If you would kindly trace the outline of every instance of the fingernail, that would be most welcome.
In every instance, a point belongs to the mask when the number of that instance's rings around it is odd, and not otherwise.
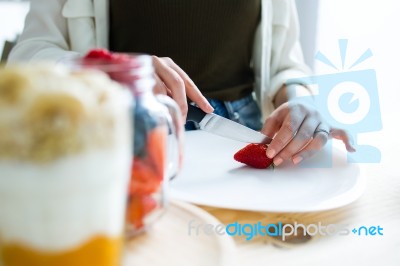
[[[266,154],[268,158],[272,158],[271,159],[275,156],[276,153],[275,150],[271,149],[268,149]]]
[[[207,99],[207,98],[204,97],[205,106],[206,108],[204,109],[207,109],[210,113],[214,111],[214,108],[213,107]]]
[[[293,158],[293,163],[296,165],[300,163],[303,159],[303,157],[299,156],[297,156]]]
[[[283,159],[279,157],[275,158],[273,162],[275,166],[279,166],[283,161]]]
[[[214,110],[214,108],[209,104],[207,104],[205,109],[209,112],[212,113]]]

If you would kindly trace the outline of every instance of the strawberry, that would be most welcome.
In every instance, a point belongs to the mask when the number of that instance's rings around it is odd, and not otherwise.
[[[234,159],[237,161],[245,164],[252,167],[262,169],[269,167],[272,164],[273,160],[267,157],[266,153],[267,147],[265,144],[249,144],[234,154]]]
[[[95,59],[107,61],[115,63],[128,63],[133,65],[131,66],[136,66],[133,64],[134,60],[129,55],[121,53],[115,53],[111,52],[106,49],[91,49],[84,57],[84,59]]]
[[[163,177],[163,173],[159,174],[156,170],[153,165],[152,165],[146,160],[142,160],[139,158],[135,157],[131,173],[131,180],[129,188],[130,195],[134,195],[138,194],[142,195],[156,193],[160,187]]]
[[[108,50],[104,49],[91,49],[84,57],[84,59],[95,59],[112,60],[113,58],[113,56]]]
[[[140,62],[133,57],[127,54],[121,53],[114,53],[109,51],[105,49],[91,49],[83,58],[83,63],[88,66],[96,66],[97,64],[104,65],[112,64],[112,65],[116,64],[120,66],[116,68],[112,68],[108,70],[103,70],[108,74],[110,78],[118,82],[123,83],[129,85],[136,80],[139,79],[141,74],[135,73],[132,69],[140,68]]]
[[[126,217],[127,222],[135,226],[136,229],[139,229],[145,226],[145,223],[144,218],[151,212],[157,208],[157,203],[155,199],[150,196],[142,195],[135,195],[130,198],[128,203]]]

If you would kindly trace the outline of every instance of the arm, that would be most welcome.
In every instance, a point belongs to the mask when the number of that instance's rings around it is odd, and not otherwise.
[[[285,14],[274,14],[275,16],[288,18],[286,20],[280,21],[274,28],[272,32],[272,54],[270,69],[270,78],[268,94],[269,98],[273,100],[275,107],[278,107],[282,102],[278,101],[287,101],[286,95],[286,89],[285,85],[288,80],[293,78],[310,76],[312,72],[309,67],[305,64],[299,38],[300,32],[298,18],[295,1],[291,0],[286,1],[288,6],[284,11],[289,12],[289,15]],[[309,93],[308,89],[304,88],[302,93]]]
[[[67,0],[31,0],[31,8],[26,18],[24,30],[16,46],[12,50],[9,58],[9,62],[47,60],[54,61],[58,61],[65,57],[78,55],[78,53],[70,51],[68,41],[67,20],[62,16],[61,11],[66,1]]]

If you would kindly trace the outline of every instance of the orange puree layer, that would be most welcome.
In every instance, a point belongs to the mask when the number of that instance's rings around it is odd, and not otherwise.
[[[0,258],[2,257],[4,266],[84,266],[119,266],[120,258],[122,247],[122,238],[115,239],[101,236],[92,239],[83,245],[73,249],[60,252],[46,252],[40,251],[17,244],[4,245],[3,247],[0,247]]]

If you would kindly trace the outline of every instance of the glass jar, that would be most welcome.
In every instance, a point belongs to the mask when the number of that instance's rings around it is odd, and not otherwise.
[[[167,202],[166,193],[168,180],[173,178],[178,173],[182,159],[182,147],[183,127],[182,116],[176,103],[169,97],[162,95],[154,95],[153,90],[155,82],[151,56],[141,55],[112,54],[113,60],[80,60],[80,65],[101,70],[107,73],[112,79],[125,85],[133,94],[135,99],[135,106],[133,114],[134,126],[134,150],[130,185],[129,190],[126,219],[128,238],[144,231],[162,214]]]

